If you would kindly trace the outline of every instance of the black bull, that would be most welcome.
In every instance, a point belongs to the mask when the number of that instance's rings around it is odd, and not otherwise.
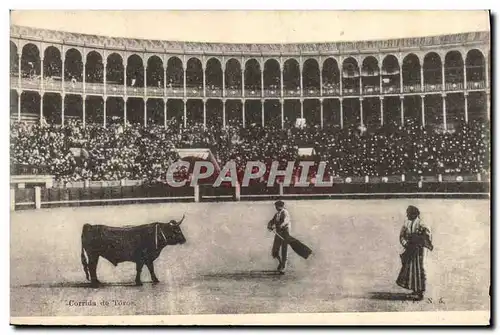
[[[159,281],[155,274],[153,262],[158,257],[165,246],[169,245],[184,244],[186,240],[180,228],[180,226],[185,216],[178,222],[172,220],[167,223],[157,222],[137,226],[119,227],[113,227],[102,225],[94,225],[84,224],[81,237],[82,241],[81,259],[87,280],[90,280],[92,286],[98,286],[99,282],[96,272],[99,257],[101,256],[116,266],[120,263],[128,261],[136,263],[136,276],[135,281],[137,285],[141,285],[141,272],[144,265],[148,267],[153,283],[158,283]]]

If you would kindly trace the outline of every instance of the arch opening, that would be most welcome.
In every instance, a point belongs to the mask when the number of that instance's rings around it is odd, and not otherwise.
[[[236,59],[232,58],[227,61],[226,64],[225,78],[226,92],[227,96],[237,96],[241,95],[242,85],[242,75],[241,66],[240,62]]]
[[[164,72],[163,61],[157,56],[153,56],[148,59],[147,65],[146,76],[146,83],[147,87],[152,88],[163,89],[164,85]]]
[[[362,90],[364,94],[376,94],[380,93],[380,71],[377,58],[370,56],[363,60],[362,67],[362,86],[363,84]]]
[[[331,96],[340,94],[340,72],[338,64],[336,60],[332,58],[329,58],[324,61],[323,66],[322,72],[323,82],[323,95]]]
[[[421,90],[421,68],[419,58],[414,54],[408,54],[403,60],[402,70],[403,82],[403,92],[412,92],[416,91],[417,92]]]
[[[315,96],[319,96],[320,92],[320,71],[318,62],[314,59],[309,59],[305,61],[303,68],[303,75],[304,95]],[[315,119],[315,123],[317,123],[318,119]]]
[[[142,58],[135,54],[128,57],[126,71],[127,77],[127,81],[126,86],[130,88],[134,88],[136,89],[143,88],[145,83],[144,72],[144,66]]]
[[[261,69],[260,65],[258,61],[254,59],[251,59],[246,62],[244,75],[245,77],[245,96],[260,96],[262,87],[261,82]]]
[[[357,61],[352,57],[348,57],[350,58],[345,59],[342,66],[343,76],[342,80],[343,90],[343,95],[358,95],[360,91],[360,74],[359,67]],[[350,101],[347,106],[351,106]]]
[[[399,63],[397,58],[393,55],[388,55],[383,59],[382,66],[381,76],[382,84],[382,89],[383,93],[399,93],[401,88],[400,89],[401,83],[401,73]]]

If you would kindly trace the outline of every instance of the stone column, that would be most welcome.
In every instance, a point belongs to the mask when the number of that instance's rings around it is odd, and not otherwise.
[[[425,95],[421,95],[421,112],[422,122],[422,126],[425,127]]]
[[[41,61],[41,75],[40,98],[40,123],[42,122],[43,118],[43,106],[44,88],[44,78],[43,80],[44,72],[44,61],[43,56],[40,61]]]
[[[127,106],[128,98],[125,94],[124,99],[124,125],[126,128],[127,124]]]
[[[320,97],[323,96],[323,79],[322,68],[323,70],[322,63],[322,59],[320,55],[319,58],[319,69],[320,87]],[[323,119],[321,119],[321,127],[323,127]],[[321,101],[321,105],[322,107],[322,103]]]
[[[184,115],[183,120],[183,125],[185,129],[187,126],[187,99],[183,99],[184,107],[183,111]]]
[[[244,59],[242,56],[242,60],[241,77],[241,83],[242,97],[245,97],[245,64]],[[243,109],[244,111],[244,108]]]
[[[163,101],[164,101],[164,128],[167,129],[167,109],[168,99],[164,99]]]
[[[144,72],[143,70],[144,75],[143,80],[144,78],[144,95],[146,98],[147,100],[147,65],[146,63],[143,67]]]
[[[164,63],[164,67],[163,87],[164,91],[163,92],[163,97],[166,99],[168,97],[167,92],[167,64]]]
[[[206,75],[205,70],[206,72],[206,66],[204,57],[203,56],[202,68],[202,72],[203,90],[203,97],[206,97]]]
[[[83,62],[83,77],[82,75],[83,83],[83,93],[85,96],[86,90],[86,62],[87,61]]]
[[[421,92],[424,92],[425,90],[424,72],[423,64],[422,64],[420,68],[421,84]]]
[[[490,86],[489,78],[490,74],[489,71],[489,67],[488,54],[485,54],[485,58],[484,56],[485,61],[484,65],[485,65],[485,85],[488,89]]]
[[[322,129],[324,126],[324,112],[323,99],[321,98],[319,99],[320,105],[320,115],[321,119],[320,124]]]
[[[446,101],[446,94],[443,93],[442,95],[443,113],[443,125],[445,130],[447,130],[447,120]]]
[[[124,68],[124,88],[123,86],[124,92],[124,96],[127,96],[128,92],[127,91],[127,67],[125,63]]]
[[[464,88],[463,88],[465,92],[467,89],[467,71],[466,62],[464,59],[463,68],[464,78],[463,82]]]
[[[339,59],[339,73],[340,77],[339,82],[340,95],[342,98],[343,94],[343,71],[342,62],[343,60],[341,56]]]
[[[301,118],[304,118],[303,103],[304,99],[302,97],[300,100],[300,106],[301,110],[300,108],[301,114]]]
[[[21,121],[21,102],[22,90],[18,90],[18,107],[17,105],[18,109],[17,113],[18,115],[18,121]]]
[[[86,95],[82,95],[82,118],[83,126],[87,125],[86,124]]]
[[[224,99],[222,99],[222,106],[223,122],[223,126],[225,129],[226,125],[226,100]]]
[[[44,59],[42,56],[40,60],[41,62],[41,67],[40,71],[41,75],[40,79],[41,87],[40,85],[41,91],[44,91],[45,86],[44,83]]]
[[[21,73],[22,75],[21,67],[22,53],[18,51],[18,83],[18,87],[22,93],[22,78]]]
[[[284,89],[283,74],[284,68],[283,70],[282,59],[280,56],[280,84],[281,96],[283,99],[284,95]]]
[[[148,126],[147,125],[147,106],[148,98],[146,97],[143,98],[144,106],[144,119],[143,124],[144,122],[144,127]]]
[[[61,61],[62,65],[61,74],[61,90],[63,93],[64,95],[65,89],[65,84],[64,86],[65,80],[65,56],[64,52],[61,52]]]
[[[103,109],[104,107],[103,114],[103,127],[106,128],[106,118],[107,112],[106,108],[107,104],[107,96],[103,96]]]
[[[40,91],[40,116],[39,114],[40,120],[40,124],[42,123],[43,117],[43,102],[44,92],[42,91]]]
[[[404,98],[406,98],[402,95],[400,95],[400,107],[401,121],[401,125],[404,126]]]
[[[205,130],[206,128],[206,104],[207,100],[206,99],[202,99],[203,109],[203,126]]]
[[[363,97],[360,97],[359,100],[360,116],[360,125],[362,126],[364,125],[363,110]]]
[[[490,120],[491,108],[491,101],[490,92],[488,88],[486,95],[487,109],[487,116],[488,120]]]
[[[442,78],[442,85],[441,92],[445,92],[446,90],[446,86],[445,69],[445,63],[443,59],[441,70]]]
[[[244,98],[242,101],[242,119],[243,127],[244,129],[246,125],[245,108],[245,104],[246,102]]]
[[[281,102],[281,126],[283,130],[284,128],[284,104],[285,100],[282,98],[280,102]]]
[[[65,109],[64,111],[65,103],[65,96],[64,91],[61,95],[61,125],[65,126],[64,125],[65,121]]]
[[[344,124],[343,115],[343,98],[339,98],[340,114],[340,123],[342,129],[343,127],[343,122]]]
[[[261,123],[264,128],[265,122],[265,100],[263,99],[261,99]]]
[[[465,122],[468,123],[468,92],[466,92],[468,91],[464,92],[464,104]]]
[[[224,98],[226,96],[226,92],[225,75],[226,72],[225,59],[223,55],[222,60],[222,65],[221,63],[222,71],[222,97]],[[224,105],[225,105],[224,101],[223,104]]]
[[[107,90],[106,83],[107,85],[107,61],[106,61],[104,62],[103,63],[104,67],[103,74],[103,87],[104,97],[103,95],[104,103],[104,110],[103,127],[106,128],[107,120],[106,121],[107,109],[106,111],[107,98],[106,94]]]
[[[187,95],[187,67],[185,63],[185,58],[184,56],[183,71],[183,95],[185,99]]]
[[[264,64],[262,56],[261,58],[261,63],[262,61],[261,70],[261,96],[263,99],[265,95],[264,92]],[[263,121],[263,118],[262,119]]]
[[[303,69],[302,56],[300,56],[299,70],[300,80],[300,96],[302,97],[304,96],[303,91]]]
[[[384,97],[382,96],[379,97],[380,101],[380,124],[383,125],[384,123]]]

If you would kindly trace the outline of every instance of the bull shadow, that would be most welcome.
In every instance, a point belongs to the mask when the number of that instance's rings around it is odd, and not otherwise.
[[[47,288],[51,289],[58,288],[91,288],[95,289],[95,288],[118,287],[134,287],[138,288],[143,287],[141,286],[136,286],[134,282],[101,282],[98,287],[91,287],[90,282],[61,282],[57,283],[43,284],[36,283],[17,286],[23,288]],[[143,282],[143,286],[146,285],[158,286],[161,283],[153,285],[151,282]]]
[[[263,279],[284,278],[290,274],[281,275],[278,271],[266,270],[261,270],[259,271],[252,271],[230,272],[232,273],[226,272],[222,272],[202,274],[198,276],[199,279],[204,281],[215,280],[231,280],[235,281],[253,279]]]
[[[415,295],[410,293],[394,292],[370,292],[369,295],[369,299],[373,300],[392,301],[412,301],[416,300],[416,299]]]

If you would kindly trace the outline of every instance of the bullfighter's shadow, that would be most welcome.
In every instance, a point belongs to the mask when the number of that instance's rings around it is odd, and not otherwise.
[[[373,300],[395,301],[412,301],[416,300],[416,299],[415,295],[410,293],[392,292],[370,292],[369,294],[369,298]]]
[[[198,279],[205,280],[218,280],[222,279],[229,280],[235,280],[260,279],[282,277],[278,271],[266,270],[258,270],[254,271],[245,271],[228,273],[228,272],[209,273],[200,275]]]

